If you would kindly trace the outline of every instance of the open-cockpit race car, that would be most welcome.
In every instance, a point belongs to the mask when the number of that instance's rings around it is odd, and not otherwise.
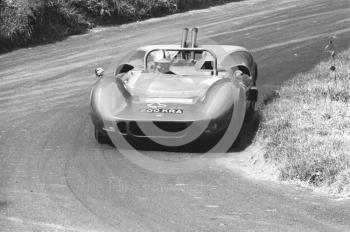
[[[204,136],[209,136],[222,133],[226,130],[236,130],[232,135],[232,143],[236,140],[245,118],[253,114],[258,93],[256,88],[257,72],[257,66],[251,54],[244,48],[239,46],[217,45],[197,45],[197,38],[198,28],[191,28],[191,42],[188,42],[189,29],[185,28],[182,35],[181,45],[157,45],[145,46],[137,49],[116,68],[115,75],[105,76],[102,68],[97,68],[94,73],[100,78],[93,87],[91,94],[91,115],[95,130],[95,137],[99,143],[104,143],[115,135],[125,138],[130,137],[170,140],[172,144],[182,144]],[[176,143],[179,139],[183,142]]]

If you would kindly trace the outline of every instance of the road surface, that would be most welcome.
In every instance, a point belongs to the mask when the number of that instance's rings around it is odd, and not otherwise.
[[[98,144],[93,137],[93,130],[89,115],[89,91],[95,80],[93,69],[98,66],[104,67],[107,75],[111,75],[119,60],[132,48],[146,44],[169,43],[179,43],[182,27],[199,26],[201,40],[214,43],[243,45],[251,50],[259,65],[260,100],[296,73],[309,70],[317,63],[330,55],[323,51],[329,35],[336,35],[335,43],[339,50],[346,49],[350,40],[350,0],[248,0],[204,10],[195,11],[117,27],[94,29],[92,33],[71,37],[58,43],[17,50],[0,56],[0,231],[78,231],[262,231],[350,231],[350,202],[346,200],[337,201],[313,193],[306,189],[269,182],[249,179],[239,173],[214,165],[190,173],[168,174],[153,172],[135,164],[111,146]],[[178,159],[190,159],[198,154],[163,151],[148,151],[144,154],[155,160],[166,160],[176,163]],[[226,156],[234,156],[240,152],[233,151]]]

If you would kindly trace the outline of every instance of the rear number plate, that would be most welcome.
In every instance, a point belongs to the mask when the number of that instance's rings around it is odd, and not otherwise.
[[[181,109],[152,109],[149,108],[145,109],[141,109],[140,112],[143,113],[155,113],[172,114],[183,114],[183,110]]]

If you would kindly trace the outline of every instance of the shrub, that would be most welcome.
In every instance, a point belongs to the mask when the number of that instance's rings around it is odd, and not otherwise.
[[[69,7],[69,4],[62,0],[49,0],[41,4],[35,11],[35,34],[34,39],[38,40],[41,38],[46,41],[50,41],[56,38],[62,38],[68,35],[80,33],[85,31],[88,25],[86,21],[81,17],[74,8]]]
[[[8,47],[14,45],[21,46],[26,44],[31,37],[33,32],[33,23],[31,19],[34,17],[34,14],[30,7],[28,3],[23,2],[19,2],[16,4],[11,4],[6,1],[2,1],[0,5],[0,41],[3,47]]]
[[[75,8],[81,13],[85,15],[88,18],[96,23],[100,23],[110,22],[114,20],[127,21],[132,21],[139,20],[147,18],[154,16],[159,16],[167,14],[175,13],[177,11],[176,2],[175,0],[166,1],[164,0],[151,0],[147,1],[143,0],[90,0],[86,1],[82,0],[74,0],[70,1],[70,5]]]
[[[78,33],[85,31],[88,25],[80,15],[63,0],[49,0],[45,1],[37,0],[24,1],[2,1],[0,7],[0,39],[1,45],[0,50],[9,49],[14,47],[25,46],[31,43],[46,41],[51,41],[58,38],[62,38],[68,35]]]
[[[156,16],[160,16],[190,9],[220,4],[236,0],[2,0],[0,3],[0,51],[15,47],[19,47],[38,42],[47,42],[62,38],[68,35],[84,32],[89,27],[94,25],[117,24],[127,22],[140,20]]]

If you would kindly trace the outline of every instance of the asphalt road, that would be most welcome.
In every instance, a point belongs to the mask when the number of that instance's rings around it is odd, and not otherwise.
[[[329,55],[323,51],[328,34],[337,36],[335,42],[339,50],[346,49],[350,40],[350,0],[252,0],[220,6],[212,9],[186,13],[123,26],[95,30],[89,34],[71,37],[58,43],[20,50],[0,55],[0,231],[199,231],[350,231],[350,201],[344,200],[339,201],[315,194],[308,190],[291,186],[246,178],[238,172],[228,170],[214,164],[217,157],[211,157],[213,165],[188,173],[168,174],[146,169],[136,164],[110,146],[98,144],[93,137],[93,129],[89,117],[89,91],[95,80],[93,71],[96,66],[104,67],[107,75],[111,75],[118,61],[132,48],[146,44],[168,43],[179,42],[182,27],[199,26],[201,40],[213,43],[241,45],[251,49],[258,62],[260,75],[258,85],[262,96],[279,87],[281,83],[297,73],[309,70],[317,63]],[[173,162],[188,160],[198,155],[184,152],[148,151],[144,154],[152,159]],[[225,156],[234,156],[240,153],[233,151]]]

